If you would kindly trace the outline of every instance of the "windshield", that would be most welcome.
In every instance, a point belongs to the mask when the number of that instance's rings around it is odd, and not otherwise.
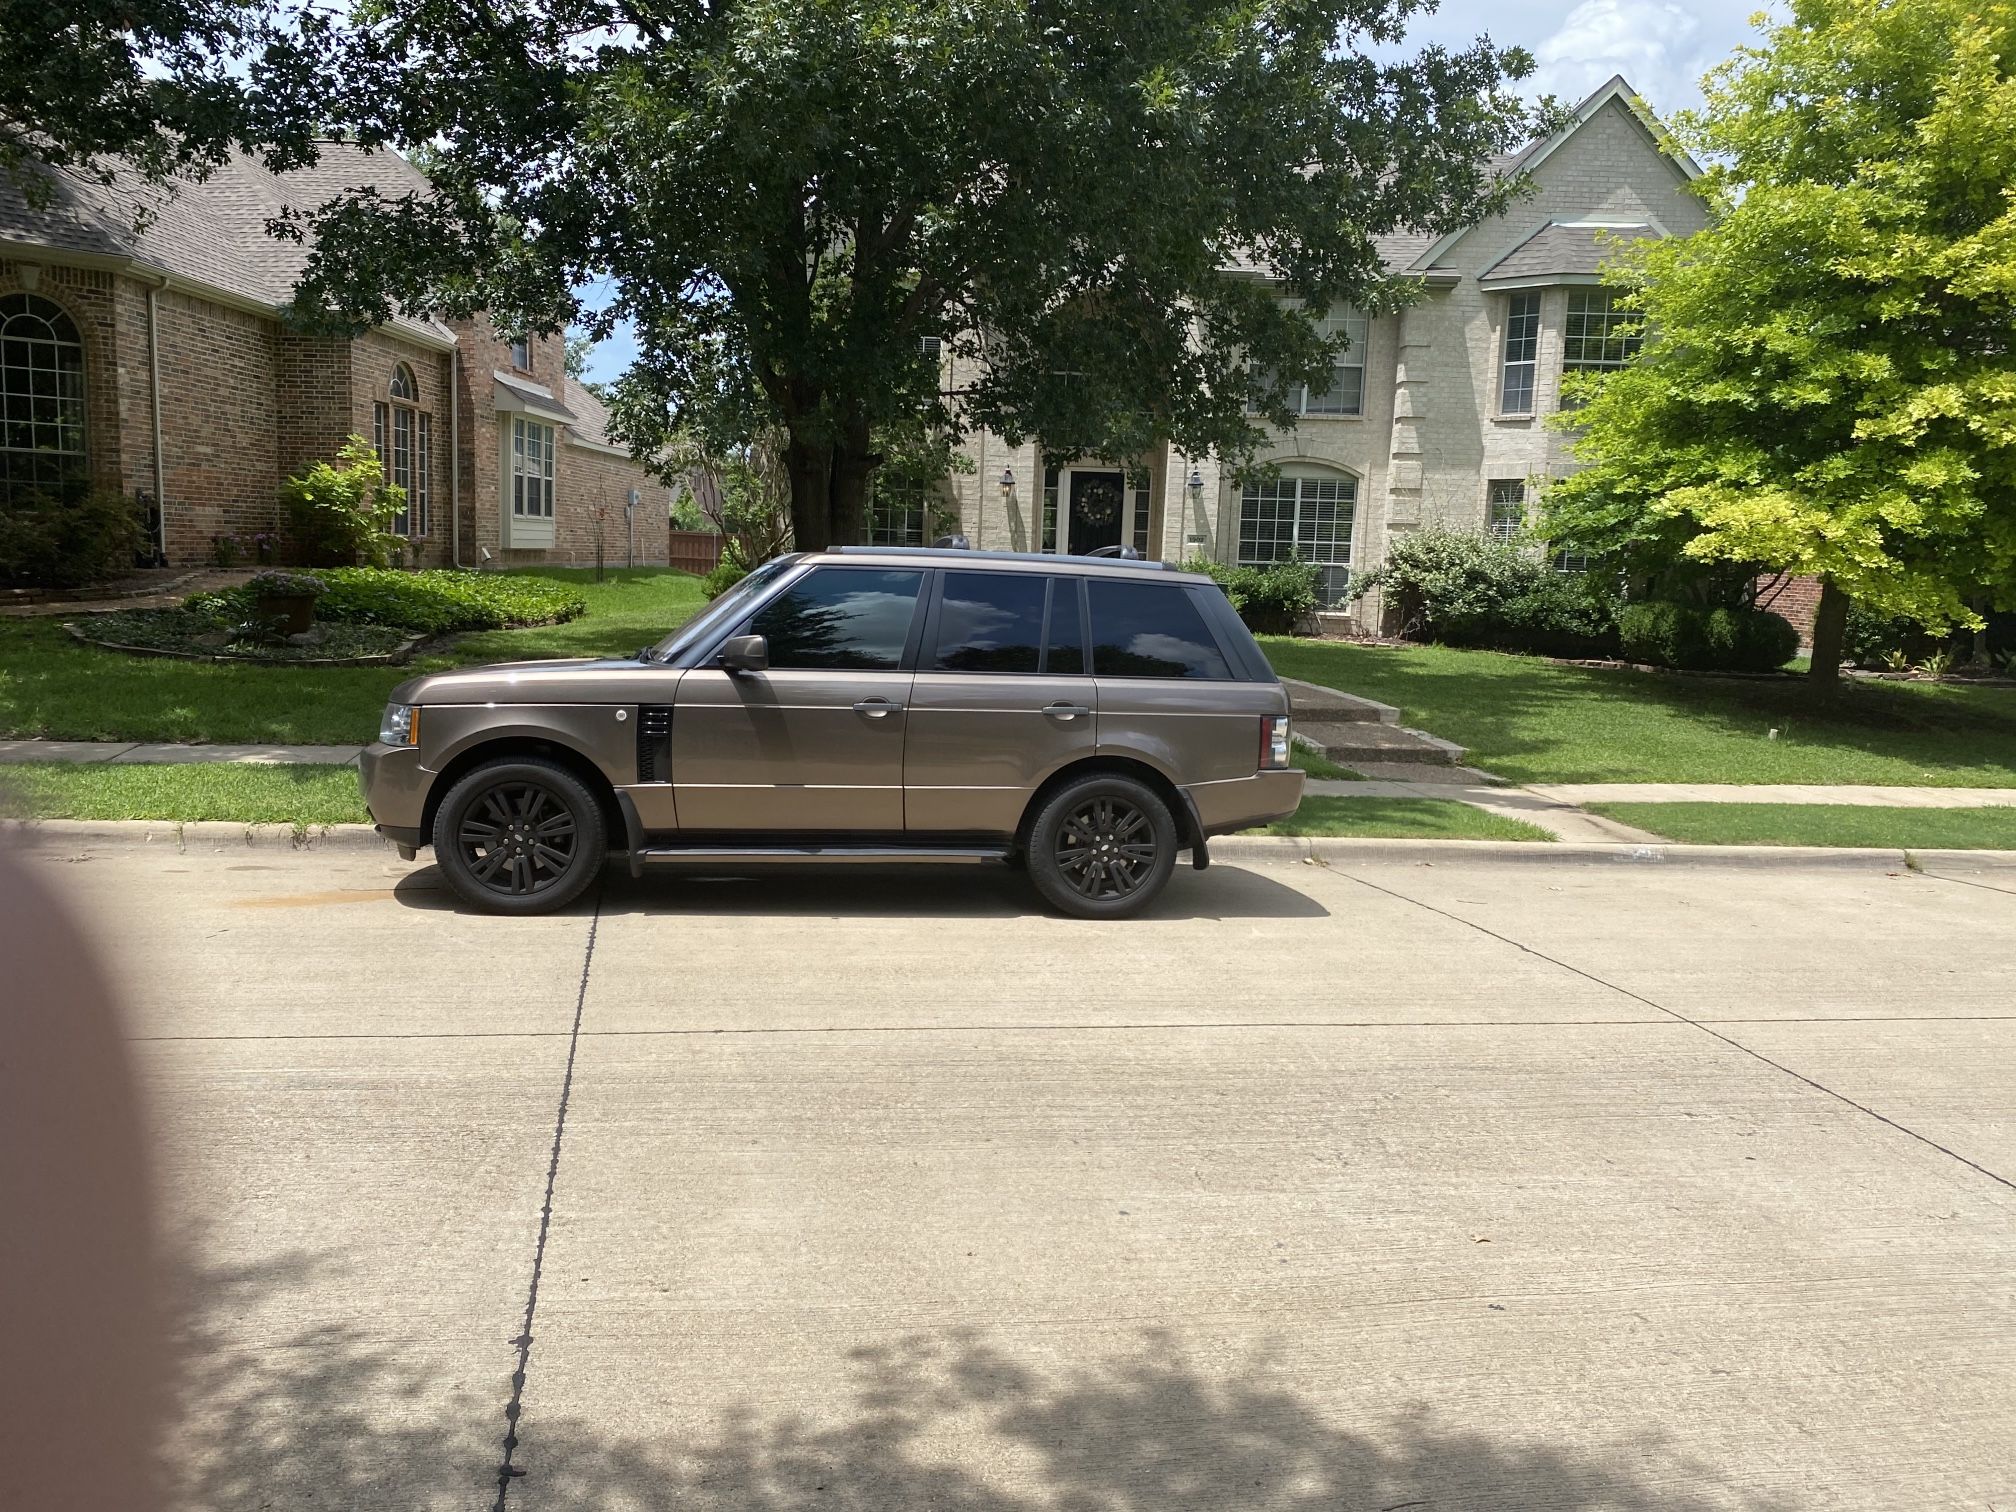
[[[668,661],[715,633],[719,628],[740,618],[750,600],[800,559],[797,553],[772,559],[749,574],[715,600],[703,611],[650,649],[647,659],[659,662]]]

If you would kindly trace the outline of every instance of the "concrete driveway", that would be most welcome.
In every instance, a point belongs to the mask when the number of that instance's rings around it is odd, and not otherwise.
[[[189,1363],[173,1452],[188,1509],[954,1509],[959,1512],[1284,1508],[2016,1508],[2016,869],[1603,862],[1459,855],[1183,871],[1151,919],[1110,927],[1046,917],[1008,875],[608,881],[595,906],[514,923],[458,913],[432,872],[368,854],[56,845],[41,856],[120,968],[154,1115]]]

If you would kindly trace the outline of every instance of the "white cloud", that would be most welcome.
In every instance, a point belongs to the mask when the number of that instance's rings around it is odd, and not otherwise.
[[[1697,100],[1696,81],[1706,62],[1701,59],[1700,23],[1695,13],[1664,0],[1582,0],[1546,40],[1532,50],[1539,67],[1527,86],[1537,93],[1553,93],[1574,104],[1615,74],[1622,74],[1661,114]]]

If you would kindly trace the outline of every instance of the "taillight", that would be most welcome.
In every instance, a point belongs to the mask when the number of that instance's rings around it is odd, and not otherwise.
[[[1263,716],[1261,722],[1260,756],[1259,765],[1261,769],[1281,769],[1289,766],[1291,749],[1290,718],[1286,716]]]

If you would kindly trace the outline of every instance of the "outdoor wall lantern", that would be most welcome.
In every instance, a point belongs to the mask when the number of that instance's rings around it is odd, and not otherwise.
[[[1012,501],[1015,493],[1015,478],[1011,467],[1004,467],[1000,481],[1000,490],[1005,501]]]

